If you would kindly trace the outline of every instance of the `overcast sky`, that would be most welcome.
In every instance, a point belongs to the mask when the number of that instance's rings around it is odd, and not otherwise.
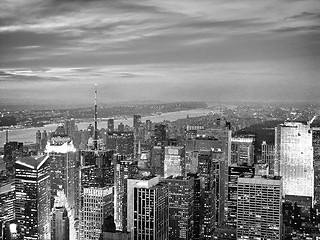
[[[314,0],[160,0],[0,0],[0,103],[39,104],[55,104],[91,103],[93,97],[94,83],[98,83],[99,102],[148,101],[181,101],[194,100],[215,102],[234,101],[320,101],[320,0]]]

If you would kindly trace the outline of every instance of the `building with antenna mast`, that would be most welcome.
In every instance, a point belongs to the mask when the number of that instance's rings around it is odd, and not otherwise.
[[[95,97],[94,102],[94,126],[93,145],[91,145],[91,149],[80,151],[80,166],[78,199],[79,213],[79,240],[96,239],[100,236],[104,219],[110,215],[114,215],[113,197],[114,193],[113,184],[114,180],[113,165],[113,157],[114,151],[100,149],[100,145],[98,142],[98,129],[97,118],[98,114],[97,109],[97,84],[95,84],[95,89],[94,93]]]

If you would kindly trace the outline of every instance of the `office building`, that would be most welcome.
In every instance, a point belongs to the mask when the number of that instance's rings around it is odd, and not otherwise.
[[[255,168],[254,167],[242,166],[238,166],[235,164],[230,166],[229,165],[228,180],[228,187],[227,204],[227,208],[225,212],[226,216],[226,218],[225,225],[229,227],[230,228],[236,228],[237,214],[237,198],[238,178],[240,177],[247,176],[251,177],[254,176],[255,172]]]
[[[127,229],[131,234],[131,239],[168,240],[169,228],[169,212],[168,205],[169,207],[168,188],[167,184],[159,182],[159,177],[146,177],[141,179],[128,179],[127,202],[128,209],[127,218]]]
[[[133,118],[133,127],[135,130],[139,128],[141,123],[141,115],[134,115]]]
[[[170,177],[165,179],[165,181],[168,185],[169,199],[169,240],[189,240],[193,239],[194,217],[193,218],[194,204],[194,178],[189,176],[185,177],[180,176],[174,177]]]
[[[122,132],[119,131],[115,132],[108,132],[106,136],[107,136],[106,141],[106,148],[115,150],[116,153],[123,155],[130,155],[134,154],[134,133],[132,132]]]
[[[72,119],[65,120],[64,126],[65,130],[65,134],[66,134],[71,137],[74,137],[75,132],[77,131],[77,127],[75,123],[75,119],[74,118],[70,118]]]
[[[110,215],[114,215],[113,196],[113,187],[90,187],[88,188],[83,188],[83,193],[81,197],[82,205],[80,215],[80,240],[94,240],[99,239],[100,235],[102,231],[102,226],[105,218]]]
[[[114,220],[116,227],[117,231],[123,231],[127,229],[127,186],[127,179],[133,177],[135,165],[132,159],[127,159],[126,156],[120,155],[115,155],[114,174],[114,181],[115,185],[114,192]]]
[[[252,178],[238,178],[237,201],[238,208],[237,211],[237,239],[262,239],[279,240],[282,236],[282,184],[281,177],[264,177],[256,176]]]
[[[150,170],[152,175],[156,175],[162,177],[164,176],[164,160],[165,156],[164,147],[158,146],[153,146],[151,150],[151,151]]]
[[[52,213],[51,230],[51,240],[69,240],[69,222],[68,213],[65,207],[63,206],[55,206]]]
[[[108,217],[104,219],[104,224],[103,222],[102,231],[99,240],[130,240],[131,238],[130,232],[124,231],[117,231],[116,229],[116,225],[112,216],[110,214]]]
[[[15,191],[16,197],[14,205],[15,218],[24,229],[24,239],[48,240],[51,238],[50,229],[50,163],[48,155],[37,157],[24,157],[18,158],[15,164]]]
[[[201,150],[198,155],[199,167],[199,176],[201,179],[201,186],[203,193],[202,199],[203,199],[201,206],[203,209],[203,219],[204,239],[210,239],[213,234],[215,223],[215,191],[214,187],[215,187],[213,172],[214,172],[214,166],[212,163],[212,150]]]
[[[263,164],[267,164],[269,169],[269,175],[274,175],[274,168],[275,152],[275,148],[274,144],[267,144],[266,140],[265,142],[264,140],[261,145],[261,163]]]
[[[154,128],[154,146],[159,146],[164,147],[166,145],[167,137],[167,126],[164,124],[156,124]]]
[[[201,186],[201,180],[198,174],[189,174],[187,175],[193,178],[194,186],[193,190],[194,194],[193,214],[193,219],[194,223],[193,230],[193,239],[195,240],[199,240],[203,238],[203,233],[202,229],[203,221],[203,208],[201,207],[203,192]]]
[[[0,185],[0,233],[4,232],[4,228],[6,223],[11,221],[15,218],[14,214],[14,210],[15,190],[15,186],[14,181],[9,181]]]
[[[80,211],[75,215],[79,217],[79,225],[80,239],[94,239],[100,235],[104,217],[105,217],[109,214],[114,215],[114,210],[113,201],[114,167],[112,163],[114,151],[110,150],[106,151],[96,150],[98,151],[89,150],[85,151],[80,151],[80,164],[79,185],[77,189],[77,197],[78,195],[77,208]]]
[[[283,184],[283,193],[288,199],[291,196],[297,196],[310,197],[314,200],[314,177],[313,158],[312,135],[312,131],[308,123],[296,122],[286,122],[283,124],[278,125],[275,131],[275,175],[282,176]]]
[[[19,157],[23,156],[23,144],[22,142],[18,142],[12,141],[14,142],[6,142],[4,145],[4,155],[3,159],[4,161],[6,166],[6,170],[11,174],[15,173],[14,172],[14,166],[16,158]]]
[[[171,176],[175,177],[176,176],[184,176],[185,174],[185,148],[181,146],[177,147],[172,146],[168,146],[166,147],[165,148],[164,169],[164,178]]]
[[[314,175],[314,204],[319,206],[320,204],[320,128],[313,128],[312,131],[312,137],[313,155]]]
[[[253,166],[254,162],[254,139],[252,138],[246,138],[238,137],[236,138],[232,138],[231,141],[231,164],[236,164],[239,166]]]
[[[114,125],[114,119],[108,119],[108,130],[109,132],[113,132],[115,130]]]
[[[51,169],[50,175],[51,185],[51,195],[56,196],[58,190],[63,190],[67,198],[69,207],[74,211],[76,203],[76,194],[77,174],[77,170],[76,165],[78,161],[78,154],[73,142],[69,136],[63,135],[54,135],[48,142],[45,151],[49,156],[50,165]]]

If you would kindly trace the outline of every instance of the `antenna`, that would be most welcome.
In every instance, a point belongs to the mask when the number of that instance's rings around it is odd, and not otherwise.
[[[95,84],[95,110],[94,117],[95,125],[94,140],[94,149],[97,150],[98,150],[98,136],[97,121],[97,84]]]

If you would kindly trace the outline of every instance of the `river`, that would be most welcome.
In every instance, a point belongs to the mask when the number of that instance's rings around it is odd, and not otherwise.
[[[145,122],[146,120],[150,120],[155,123],[164,121],[165,120],[174,121],[178,119],[186,118],[187,116],[192,117],[202,116],[207,115],[214,111],[210,109],[194,109],[192,110],[182,111],[176,112],[164,113],[160,115],[156,115],[152,116],[142,117],[142,122]],[[48,132],[52,132],[57,128],[58,124],[50,124],[43,127],[28,128],[22,129],[9,130],[9,141],[15,141],[27,143],[35,143],[35,135],[38,130],[42,131],[46,130]],[[115,120],[115,129],[120,123],[131,126],[133,125],[133,118],[129,118],[125,120]],[[90,122],[83,122],[77,123],[79,130],[87,128],[90,123],[93,124],[93,120]],[[5,131],[0,131],[0,146],[5,143],[6,134]],[[107,121],[98,121],[98,128],[107,128]]]

